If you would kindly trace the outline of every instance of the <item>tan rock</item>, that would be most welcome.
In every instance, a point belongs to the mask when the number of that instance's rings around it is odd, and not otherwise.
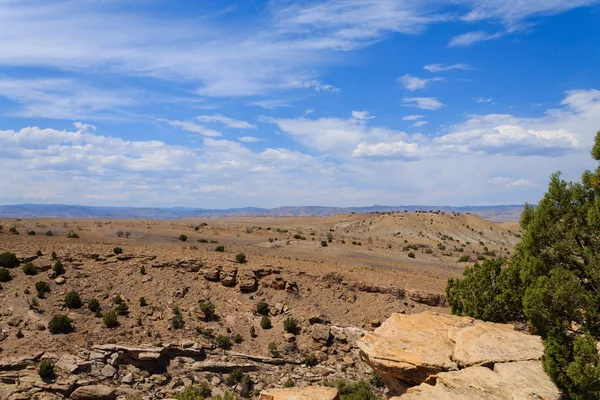
[[[262,391],[258,400],[339,400],[338,390],[334,388],[313,386],[313,387],[296,388],[270,389]]]
[[[257,279],[253,271],[244,271],[238,275],[239,289],[243,292],[250,292],[254,291],[257,287]]]
[[[331,337],[331,328],[328,326],[320,324],[314,324],[312,328],[312,336],[313,340],[314,340],[321,343],[327,343],[330,341]]]
[[[110,387],[103,385],[91,385],[89,386],[83,386],[76,389],[70,396],[71,399],[76,400],[113,400],[116,396],[114,390]]]
[[[236,285],[237,281],[236,276],[237,278],[237,268],[234,269],[226,270],[221,271],[220,276],[220,281],[222,285],[228,287],[232,287]]]
[[[384,380],[392,395],[403,392],[407,385],[415,385],[426,382],[440,372],[452,371],[471,366],[518,361],[539,360],[544,352],[541,338],[516,331],[512,325],[488,323],[471,318],[433,313],[424,313],[415,315],[394,314],[373,332],[367,333],[358,343],[359,348],[363,351],[365,360]]]
[[[470,400],[494,400],[533,399],[556,400],[560,399],[560,394],[545,373],[539,361],[524,361],[522,362],[500,363],[495,365],[493,370],[485,367],[476,366],[467,368],[459,371],[445,372],[438,374],[435,386],[423,383],[419,386],[408,389],[407,393],[389,400],[449,400],[453,399]]]

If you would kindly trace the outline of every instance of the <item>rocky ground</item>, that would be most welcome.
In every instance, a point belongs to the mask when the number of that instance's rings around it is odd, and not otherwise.
[[[226,380],[238,368],[253,381],[252,393],[286,385],[307,386],[339,379],[356,380],[371,378],[371,367],[361,361],[357,341],[394,313],[415,314],[431,309],[447,314],[443,289],[447,277],[458,276],[466,264],[457,260],[465,255],[472,259],[510,254],[520,234],[515,224],[495,224],[472,215],[432,213],[402,213],[387,215],[347,215],[328,218],[246,218],[200,221],[84,220],[1,220],[0,252],[14,252],[21,265],[8,269],[12,280],[3,283],[0,292],[0,398],[100,398],[107,387],[122,398],[168,398],[193,382],[208,382],[215,395],[231,389],[241,395],[245,388],[239,383]],[[51,334],[48,322],[59,313],[72,319],[73,331],[65,334]],[[44,359],[55,363],[56,377],[50,380],[40,378],[37,369]],[[259,302],[267,303],[271,327],[266,330],[257,308]],[[65,296],[74,290],[81,297],[81,308],[65,306]],[[102,315],[120,309],[117,327],[107,327]],[[297,331],[285,332],[284,321],[291,318],[298,320]],[[36,282],[48,282],[49,292],[37,297]],[[100,311],[87,309],[92,299],[99,300]],[[64,273],[58,274],[52,269],[58,261],[64,266]],[[235,261],[238,253],[245,253],[246,263]],[[29,262],[34,266],[29,275],[22,268]],[[99,394],[86,395],[85,390],[97,390]],[[214,251],[217,246],[224,246],[224,252]],[[214,315],[206,308],[213,303]],[[78,238],[67,238],[71,231]]]

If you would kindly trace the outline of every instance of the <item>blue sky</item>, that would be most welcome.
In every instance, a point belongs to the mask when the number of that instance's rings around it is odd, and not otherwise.
[[[297,205],[355,206],[378,204],[479,205],[537,202],[546,189],[549,174],[560,169],[568,179],[577,179],[584,169],[596,167],[588,155],[596,131],[600,129],[600,0],[331,0],[327,1],[55,0],[0,0],[0,188],[0,203],[55,203],[130,206],[184,206],[212,208]]]

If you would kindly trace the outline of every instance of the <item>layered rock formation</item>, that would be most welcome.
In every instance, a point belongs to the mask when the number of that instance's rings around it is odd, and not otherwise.
[[[488,323],[471,318],[432,313],[413,315],[394,314],[373,332],[368,333],[358,342],[363,358],[384,380],[392,395],[399,395],[408,392],[401,398],[414,399],[449,399],[453,398],[470,399],[503,399],[526,398],[530,395],[542,395],[544,399],[559,399],[559,393],[542,369],[540,360],[543,353],[541,338],[516,331],[512,325]]]
[[[314,387],[296,388],[273,389],[262,391],[258,400],[338,400],[339,398],[337,389],[328,387],[312,386]]]

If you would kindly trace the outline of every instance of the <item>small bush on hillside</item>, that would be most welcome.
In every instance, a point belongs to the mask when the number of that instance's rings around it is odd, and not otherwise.
[[[201,228],[199,226],[195,226],[194,229],[196,231],[197,231]]]
[[[198,400],[211,397],[212,390],[208,382],[204,381],[197,385],[192,385],[188,386],[181,392],[175,394],[174,398],[177,400]]]
[[[207,301],[201,301],[200,304],[200,308],[203,313],[204,313],[206,322],[207,321],[211,321],[209,320],[215,319],[216,315],[215,310],[215,305],[209,300],[205,300]]]
[[[140,270],[140,274],[142,275],[146,275],[146,271],[145,266],[141,266]]]
[[[208,243],[210,242],[206,239],[197,239],[197,242],[200,243]]]
[[[249,398],[252,396],[253,392],[253,383],[251,379],[248,375],[244,375],[241,381],[240,382],[240,395],[245,398]]]
[[[63,265],[60,261],[57,261],[53,266],[53,270],[56,276],[57,276],[61,275],[65,273],[65,269]]]
[[[464,255],[462,256],[458,259],[459,264],[460,263],[465,262],[470,262],[470,260],[471,260],[469,255]]]
[[[48,324],[48,328],[51,334],[65,334],[69,333],[73,331],[72,320],[67,316],[63,314],[59,314],[54,316],[53,317]]]
[[[372,372],[369,382],[371,385],[377,388],[383,388],[385,387],[385,383],[381,377],[382,376],[380,376],[374,372]]]
[[[244,340],[241,334],[237,333],[232,337],[232,339],[234,343],[239,344],[243,342]]]
[[[328,382],[326,386],[335,387],[338,389],[339,395],[340,400],[378,400],[377,395],[376,397],[369,385],[365,381],[361,380],[355,383],[348,382],[343,380],[332,382]]]
[[[37,293],[37,297],[41,299],[45,298],[45,293],[50,292],[50,286],[47,282],[43,281],[38,281],[40,282],[36,282],[35,286]]]
[[[38,369],[38,373],[41,378],[46,379],[51,379],[55,377],[55,373],[54,364],[51,360],[42,360],[39,365]]]
[[[57,258],[57,253],[54,251],[52,251],[51,255],[51,259],[54,260],[58,259]]]
[[[312,353],[307,356],[306,357],[303,362],[306,366],[310,367],[315,366],[318,364],[318,360],[315,354],[313,353]]]
[[[409,252],[408,255],[409,258],[415,258],[415,253],[413,252]]]
[[[79,294],[75,291],[71,291],[66,294],[64,302],[67,307],[73,309],[77,309],[82,307],[82,303]]]
[[[270,342],[268,346],[268,352],[273,356],[277,356],[278,354],[278,348],[277,343],[273,342]]]
[[[214,334],[214,330],[211,328],[205,328],[201,326],[196,326],[195,330],[197,334],[198,335],[203,336],[206,338],[210,339],[214,339],[215,335]]]
[[[71,231],[67,234],[67,238],[76,239],[80,238],[79,237],[78,234],[73,231]]]
[[[183,234],[181,235],[180,235],[178,239],[179,241],[183,241],[183,242],[187,241],[187,236]]]
[[[221,246],[216,246],[215,249],[216,252],[224,252],[225,249],[224,246],[220,245]]]
[[[30,231],[29,232],[28,230],[27,235],[31,236],[35,236],[36,234],[36,232],[32,230]]]
[[[115,310],[118,315],[127,315],[129,311],[129,308],[126,302],[120,302],[115,308]]]
[[[174,329],[181,329],[183,328],[185,323],[181,312],[178,307],[177,305],[173,310],[173,316],[171,320],[171,324]]]
[[[13,234],[18,235],[19,233],[16,227],[11,227],[9,230],[9,232]]]
[[[223,335],[220,335],[216,337],[216,342],[218,347],[222,349],[227,350],[231,348],[232,347],[232,343],[231,339],[227,336]]]
[[[328,246],[327,241],[323,241],[325,240],[321,241],[321,245],[322,247],[326,247]]]
[[[289,316],[284,321],[283,325],[285,332],[295,334],[297,334],[298,330],[298,321],[296,318]]]
[[[266,316],[263,316],[260,322],[260,325],[262,329],[269,329],[273,326],[269,317],[265,315]]]
[[[18,266],[19,265],[19,261],[15,254],[10,252],[5,252],[0,254],[0,267],[13,268]]]
[[[115,247],[113,250],[114,254],[118,255],[123,253],[123,249],[120,247]]]
[[[295,386],[295,383],[291,377],[288,377],[286,381],[284,383],[284,388],[290,388]]]
[[[36,253],[37,256],[40,257],[43,255],[42,251],[40,250],[39,249]]]
[[[256,312],[261,315],[268,315],[269,313],[269,308],[268,304],[264,301],[259,301],[257,304],[256,308]]]
[[[238,253],[236,256],[236,260],[237,262],[242,264],[246,263],[246,255],[243,253]]]
[[[46,233],[46,236],[50,237],[53,236],[53,232],[50,230],[49,229]]]
[[[250,334],[251,338],[256,338],[257,336],[256,332],[256,328],[253,326],[251,326],[249,332],[250,330]]]
[[[235,368],[228,376],[225,381],[226,385],[231,386],[233,386],[241,382],[244,376],[245,376],[240,368]]]
[[[143,307],[147,306],[147,299],[146,301],[145,297],[140,297],[139,302],[140,306]]]
[[[119,326],[118,317],[116,312],[112,310],[108,311],[103,314],[103,321],[106,327],[110,328],[114,328],[118,326]]]
[[[99,311],[101,306],[99,300],[95,298],[92,298],[88,303],[88,308],[90,311],[95,313],[95,312]]]
[[[12,278],[8,269],[4,268],[0,268],[0,282],[8,282],[12,280]]]

